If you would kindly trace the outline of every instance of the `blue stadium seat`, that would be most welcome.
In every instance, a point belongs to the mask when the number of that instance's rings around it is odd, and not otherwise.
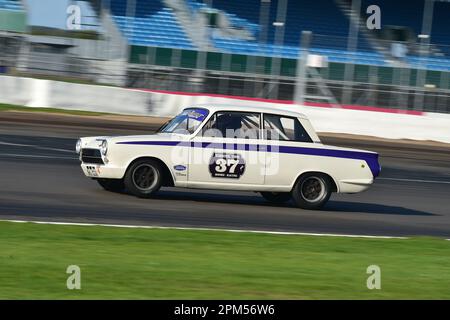
[[[345,59],[351,62],[352,58],[343,57],[350,54],[346,51],[349,22],[347,17],[342,13],[333,0],[325,0],[317,1],[303,0],[289,1],[285,24],[285,34],[282,48],[277,48],[274,43],[276,28],[271,24],[276,21],[277,2],[273,0],[270,8],[269,17],[268,41],[264,45],[257,41],[260,28],[258,24],[261,0],[232,1],[224,0],[213,0],[213,7],[224,12],[234,27],[247,29],[254,34],[255,40],[253,41],[225,38],[213,33],[212,42],[218,49],[233,53],[254,54],[280,56],[288,58],[297,58],[301,32],[308,29],[317,35],[327,35],[327,40],[320,37],[313,37],[312,52],[326,54],[331,62],[341,62]],[[365,59],[356,55],[358,63],[370,63],[374,62],[378,65],[385,65],[382,55],[372,51],[364,37],[358,36],[358,52],[366,52],[372,55],[370,59]],[[186,0],[192,10],[198,10],[207,6],[200,0]],[[326,48],[335,49],[335,51],[319,51]]]
[[[351,62],[355,60],[361,64],[386,65],[383,56],[372,49],[364,37],[360,34],[358,38],[357,53],[351,53],[346,51],[348,35],[349,20],[341,11],[333,0],[324,0],[316,1],[304,0],[288,1],[288,7],[285,24],[285,34],[282,48],[277,48],[274,44],[275,32],[276,28],[272,24],[276,19],[277,1],[271,1],[269,16],[268,42],[264,44],[257,42],[260,28],[258,24],[261,0],[232,1],[224,0],[213,0],[213,7],[222,11],[226,14],[232,25],[238,28],[245,28],[254,34],[255,40],[251,41],[220,37],[217,33],[213,33],[212,42],[218,49],[233,53],[281,56],[289,58],[297,58],[301,30],[309,30],[314,33],[311,52],[327,55],[330,62]],[[409,26],[417,35],[421,31],[424,0],[411,0],[406,3],[386,0],[362,0],[361,9],[362,17],[367,16],[365,11],[369,5],[375,4],[380,6],[382,13],[382,25]],[[435,2],[431,42],[446,56],[442,59],[437,58],[409,57],[404,60],[414,67],[428,66],[432,70],[448,70],[450,61],[450,46],[449,29],[447,20],[450,7],[450,2]],[[186,0],[192,11],[207,7],[201,0]]]
[[[24,8],[21,2],[22,1],[14,0],[0,0],[0,10],[22,11],[24,10]]]
[[[276,21],[277,1],[272,0],[270,5],[267,43],[258,42],[260,32],[259,19],[261,0],[232,1],[228,0],[213,0],[212,7],[223,11],[234,28],[249,30],[254,40],[245,40],[234,38],[227,38],[213,30],[210,41],[218,50],[230,53],[294,58],[298,58],[300,37],[302,30],[310,30],[314,34],[311,49],[311,53],[326,55],[330,62],[354,62],[360,64],[383,66],[387,65],[383,55],[373,50],[361,33],[358,38],[357,52],[347,52],[349,20],[338,7],[334,0],[322,0],[318,1],[304,0],[289,1],[285,24],[285,33],[282,45],[274,45],[276,28],[272,23]],[[136,0],[136,9],[126,7],[131,3],[123,0],[110,0],[112,14],[119,28],[132,45],[154,46],[185,49],[196,49],[192,42],[178,22],[172,9],[165,6],[161,0]],[[427,67],[432,70],[448,70],[450,63],[450,41],[447,24],[450,2],[435,2],[433,29],[431,40],[444,54],[443,58],[431,57],[427,58],[409,55],[404,61],[414,67]],[[365,9],[372,4],[379,5],[382,10],[382,25],[408,26],[418,35],[421,29],[424,0],[411,0],[406,3],[386,0],[362,0],[361,15],[366,16]],[[194,12],[209,7],[201,0],[185,0],[190,10]],[[4,3],[21,3],[18,1],[0,0],[0,9]]]
[[[424,65],[429,66],[431,70],[447,70],[450,63],[450,42],[448,21],[450,9],[450,2],[445,2],[435,1],[434,5],[432,31],[430,40],[432,44],[436,46],[447,58],[446,59],[417,57],[407,57],[405,60],[414,67],[420,67]],[[421,34],[424,6],[424,0],[410,0],[406,2],[381,0],[362,0],[362,8],[366,8],[370,5],[378,5],[382,13],[382,25],[401,26],[405,26],[409,28],[417,35]]]
[[[164,7],[163,3],[159,0],[136,0],[136,6],[135,10],[127,6],[127,2],[122,0],[111,0],[111,12],[120,30],[132,45],[154,46],[187,49],[196,49],[193,44],[177,21],[171,8]]]

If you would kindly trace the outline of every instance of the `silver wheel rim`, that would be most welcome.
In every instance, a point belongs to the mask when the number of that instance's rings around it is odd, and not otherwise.
[[[326,188],[323,179],[315,176],[311,176],[306,178],[302,183],[300,188],[300,192],[303,199],[308,202],[312,203],[321,201],[325,196],[326,192]]]
[[[138,166],[133,170],[132,179],[133,183],[138,190],[144,191],[148,191],[153,189],[156,185],[159,177],[158,172],[152,165],[148,164],[142,164]]]

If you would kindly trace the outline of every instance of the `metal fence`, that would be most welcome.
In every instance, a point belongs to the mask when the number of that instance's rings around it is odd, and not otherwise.
[[[197,52],[185,52],[168,48],[146,48],[134,54],[131,46],[129,61],[125,66],[126,72],[124,82],[127,87],[230,95],[263,98],[279,100],[293,100],[298,79],[297,59],[291,58],[236,55],[220,52],[209,52],[201,55]],[[321,68],[309,67],[304,79],[305,87],[305,101],[329,103],[333,105],[348,104],[420,111],[450,113],[450,72],[433,70],[430,66],[431,62],[438,63],[442,70],[450,66],[449,61],[435,53],[431,54],[431,46],[428,52],[433,59],[425,63],[419,61],[413,68],[404,58],[402,63],[394,61],[386,61],[385,65],[330,62],[327,67]],[[112,75],[121,74],[115,71],[123,67],[123,63],[107,60],[107,51],[104,59],[94,59],[71,54],[66,55],[22,50],[16,39],[0,42],[4,44],[0,49],[0,71],[8,74],[38,77],[49,77],[66,81],[79,81],[102,84],[107,84]],[[325,48],[330,41],[344,41],[344,38],[314,35],[311,48]],[[344,76],[349,65],[353,66],[350,80]],[[280,68],[272,69],[273,59],[279,59]],[[199,56],[203,57],[204,61],[199,61]],[[346,52],[350,58],[352,53]]]
[[[144,68],[142,66],[130,65],[128,69],[128,87],[145,88],[159,90],[208,93],[282,100],[293,100],[296,83],[296,79],[292,77],[264,76],[257,74],[213,72],[205,70],[189,69],[157,68],[152,67]],[[423,88],[394,84],[380,84],[354,81],[350,82],[326,79],[317,79],[310,75],[306,84],[306,90],[305,101],[328,103],[337,106],[342,103],[341,99],[345,90],[350,90],[350,104],[357,105],[431,112],[450,113],[450,90],[431,87]],[[270,91],[277,87],[277,95],[273,96]],[[419,105],[416,100],[420,99]]]

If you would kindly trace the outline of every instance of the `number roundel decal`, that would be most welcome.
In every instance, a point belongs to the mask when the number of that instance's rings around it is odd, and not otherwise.
[[[232,178],[237,179],[244,174],[245,168],[245,162],[240,154],[214,153],[210,161],[209,166],[209,170],[212,176],[212,177],[225,178]]]

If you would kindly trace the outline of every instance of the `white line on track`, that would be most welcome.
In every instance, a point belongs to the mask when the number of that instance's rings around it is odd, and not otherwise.
[[[172,227],[156,226],[134,225],[103,224],[97,223],[87,223],[65,222],[39,221],[31,220],[0,220],[0,222],[30,223],[38,224],[55,225],[80,226],[87,226],[85,227],[96,226],[122,228],[151,229],[177,230],[200,231],[219,231],[239,233],[254,233],[261,234],[284,235],[311,236],[334,237],[359,238],[388,239],[409,239],[408,237],[392,236],[359,235],[343,234],[319,233],[293,232],[276,231],[256,230],[234,229],[211,228],[191,227]]]
[[[450,184],[450,181],[446,181],[430,180],[412,179],[393,178],[381,177],[376,179],[377,180],[388,180],[392,181],[411,182],[426,183],[445,184]]]
[[[35,145],[24,144],[12,143],[8,142],[0,141],[0,145],[14,146],[25,147],[29,147],[44,150],[56,151],[61,152],[71,153],[75,152],[73,150],[63,149],[58,148],[46,147]]]
[[[75,157],[69,157],[55,156],[37,155],[30,155],[18,154],[0,153],[0,157],[11,157],[16,158],[14,157],[31,158],[36,158],[55,159],[63,159],[76,160],[79,158]]]

